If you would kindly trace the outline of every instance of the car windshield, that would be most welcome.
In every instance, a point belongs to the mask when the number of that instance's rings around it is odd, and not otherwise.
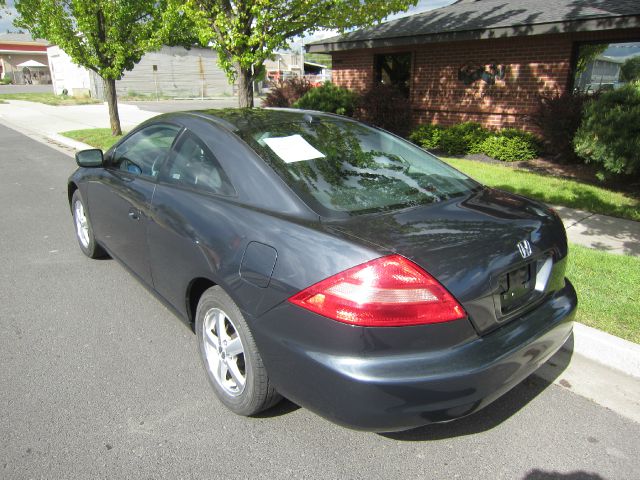
[[[351,214],[367,213],[402,208],[436,202],[467,194],[471,190],[478,187],[477,183],[424,151],[407,142],[385,132],[357,122],[335,118],[312,118],[308,115],[303,122],[270,125],[263,128],[246,131],[243,135],[244,140],[311,206],[319,205],[330,212],[345,212]]]

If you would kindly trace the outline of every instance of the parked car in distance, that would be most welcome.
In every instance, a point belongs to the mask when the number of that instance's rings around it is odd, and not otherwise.
[[[372,431],[395,431],[466,416],[491,403],[532,373],[561,347],[570,334],[577,301],[573,287],[564,277],[568,245],[562,223],[553,210],[538,202],[481,185],[411,143],[386,132],[340,116],[302,110],[232,109],[163,114],[142,124],[107,151],[89,150],[77,153],[78,170],[68,179],[68,194],[80,249],[91,259],[107,254],[119,261],[195,330],[203,368],[219,400],[238,415],[253,415],[274,405],[283,396],[341,425]]]

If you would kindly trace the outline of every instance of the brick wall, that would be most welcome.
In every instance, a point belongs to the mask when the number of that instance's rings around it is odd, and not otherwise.
[[[632,31],[608,31],[568,34],[562,34],[442,43],[433,43],[401,48],[367,49],[333,53],[333,80],[336,84],[361,91],[373,84],[374,54],[409,51],[413,53],[411,92],[414,122],[419,123],[431,122],[448,125],[465,121],[477,121],[488,127],[498,128],[512,126],[536,132],[536,128],[531,124],[530,117],[535,110],[539,96],[564,92],[570,84],[572,56],[575,42],[595,40],[636,41],[640,39],[640,28]],[[458,70],[464,65],[487,67],[492,64],[504,65],[506,69],[505,78],[490,85],[480,79],[467,86],[458,79]]]

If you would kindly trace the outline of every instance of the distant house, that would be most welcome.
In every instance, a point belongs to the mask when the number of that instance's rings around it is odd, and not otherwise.
[[[614,88],[619,84],[620,78],[621,67],[625,60],[624,58],[617,58],[604,55],[600,55],[587,64],[583,72],[579,72],[576,79],[574,87],[583,92],[594,92]]]
[[[298,77],[304,75],[304,55],[300,52],[276,52],[271,59],[267,59],[264,64],[266,71],[267,80],[284,80],[291,77],[296,76]]]
[[[230,85],[224,72],[217,64],[217,55],[213,50],[201,48],[164,47],[160,50],[145,54],[132,70],[125,72],[122,78],[116,82],[117,95],[145,95],[151,98],[160,97],[183,98],[221,96],[233,95],[234,91],[233,85]],[[50,46],[47,51],[51,68],[55,93],[60,95],[65,89],[69,94],[86,95],[100,99],[104,99],[103,82],[96,73],[75,64],[67,54],[57,46]]]
[[[326,65],[316,63],[308,61],[304,61],[304,76],[308,79],[314,84],[319,85],[325,82],[331,80],[331,72]]]
[[[47,41],[43,40],[34,40],[30,35],[22,33],[4,33],[0,35],[0,79],[10,78],[14,84],[47,84],[51,83],[51,78],[47,58]]]
[[[297,77],[304,76],[312,82],[318,84],[331,79],[331,74],[325,65],[320,64],[308,61],[305,61],[303,52],[290,52],[276,52],[272,59],[265,60],[266,77],[268,81],[274,81],[285,80],[292,77]]]
[[[332,54],[333,83],[361,91],[377,83],[392,84],[404,91],[410,100],[414,121],[449,124],[465,121],[476,121],[491,127],[513,126],[535,130],[530,121],[541,95],[559,94],[573,90],[577,59],[587,50],[584,46],[596,43],[640,42],[640,0],[603,1],[599,0],[459,0],[450,6],[398,19],[372,27],[311,43],[306,46],[308,52]]]

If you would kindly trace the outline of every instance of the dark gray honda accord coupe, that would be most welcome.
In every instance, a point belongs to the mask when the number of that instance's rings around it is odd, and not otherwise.
[[[79,168],[68,180],[68,194],[80,249],[91,258],[108,255],[118,260],[195,331],[204,370],[218,398],[234,413],[251,416],[274,405],[283,396],[339,424],[364,430],[394,431],[465,416],[489,404],[532,373],[561,347],[570,334],[577,301],[573,287],[564,277],[567,254],[566,234],[558,215],[541,203],[481,185],[412,144],[386,132],[343,117],[310,111],[249,109],[183,112],[159,116],[139,126],[105,153],[93,149],[77,153]]]

